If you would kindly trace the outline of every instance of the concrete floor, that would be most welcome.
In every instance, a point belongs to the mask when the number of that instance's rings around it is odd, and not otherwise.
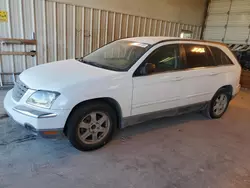
[[[250,91],[242,91],[231,103],[227,113],[220,120],[209,120],[196,113],[170,118],[166,118],[137,125],[119,132],[113,140],[103,148],[92,152],[80,152],[70,146],[66,139],[58,140],[49,140],[33,137],[21,127],[7,119],[0,120],[0,188],[14,188],[18,187],[25,188],[48,188],[52,187],[65,188],[71,187],[92,188],[186,188],[250,188]]]

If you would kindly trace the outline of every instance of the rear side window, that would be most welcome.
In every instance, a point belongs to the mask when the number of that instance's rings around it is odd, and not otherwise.
[[[207,47],[203,45],[189,44],[183,44],[184,50],[185,48],[186,58],[186,64],[187,68],[192,68],[203,67],[214,66],[214,60],[210,51]]]
[[[233,64],[231,60],[229,58],[223,51],[216,47],[211,47],[210,45],[209,49],[210,48],[213,54],[215,60],[215,64],[218,66],[223,65],[231,65]]]

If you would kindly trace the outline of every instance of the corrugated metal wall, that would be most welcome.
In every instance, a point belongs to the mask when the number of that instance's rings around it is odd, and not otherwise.
[[[235,44],[250,45],[250,0],[212,0],[209,6],[208,17],[206,23],[206,27],[204,33],[204,38],[208,40],[222,41],[228,44]]]
[[[35,12],[34,1],[32,0],[16,1],[18,0],[0,0],[0,10],[4,10],[8,12],[8,22],[0,22],[0,38],[25,38],[30,39],[32,36],[32,32],[36,30],[35,21],[35,15],[34,17]],[[2,87],[3,83],[12,83],[15,75],[12,73],[18,73],[32,66],[36,65],[36,58],[29,56],[14,56],[0,55],[0,71],[1,75],[0,80],[0,84]],[[35,46],[27,45],[28,46],[22,45],[4,45],[0,44],[0,52],[10,52],[14,51],[21,52],[35,50]]]
[[[159,20],[143,17],[85,7],[59,3],[47,0],[0,0],[0,9],[8,11],[8,22],[0,22],[0,38],[18,38],[31,39],[35,36],[37,42],[37,46],[19,45],[0,45],[2,51],[24,51],[28,52],[32,50],[37,50],[37,57],[25,56],[8,56],[4,55],[0,57],[0,72],[1,74],[0,85],[12,83],[15,78],[15,73],[17,74],[28,68],[39,64],[66,59],[83,56],[102,46],[111,41],[121,38],[136,36],[179,36],[182,30],[189,30],[193,32],[193,38],[200,38],[201,26],[188,25],[183,23],[176,23],[163,20]]]

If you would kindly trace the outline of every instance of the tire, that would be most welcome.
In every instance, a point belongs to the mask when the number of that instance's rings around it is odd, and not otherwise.
[[[70,116],[66,124],[67,128],[67,135],[70,142],[75,148],[82,151],[86,151],[95,150],[103,146],[108,143],[111,139],[113,135],[115,128],[117,125],[117,120],[115,111],[107,104],[103,102],[93,102],[89,103],[86,103],[76,108]],[[104,123],[101,122],[104,121]]]
[[[230,100],[230,95],[227,89],[221,89],[217,91],[217,92],[207,106],[203,112],[204,115],[209,118],[213,119],[217,119],[223,116],[223,115],[226,111],[228,107]],[[226,102],[222,102],[221,100],[221,105],[218,104],[218,100],[219,102],[223,97],[225,101]],[[217,108],[217,110],[215,109]],[[217,107],[216,106],[217,104]],[[219,110],[220,109],[222,110]]]

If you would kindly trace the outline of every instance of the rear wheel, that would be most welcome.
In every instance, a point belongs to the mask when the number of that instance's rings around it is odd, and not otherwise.
[[[115,113],[111,107],[107,104],[102,102],[98,103],[94,102],[95,103],[84,104],[76,109],[71,115],[67,123],[68,132],[68,136],[69,140],[74,147],[78,149],[83,151],[94,150],[99,148],[106,144],[112,137],[114,130],[115,125],[116,127],[116,118]]]
[[[208,105],[204,112],[207,117],[214,119],[219,118],[224,114],[228,107],[230,100],[230,96],[227,90],[225,89],[221,89],[215,94],[213,98]]]

